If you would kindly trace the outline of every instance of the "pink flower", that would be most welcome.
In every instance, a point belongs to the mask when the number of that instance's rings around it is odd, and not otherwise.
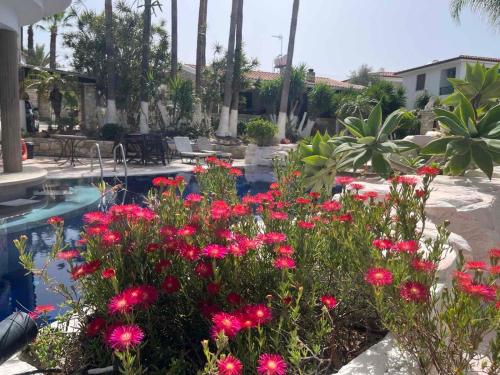
[[[83,217],[83,222],[87,224],[91,224],[93,225],[97,224],[108,225],[112,220],[112,218],[106,213],[99,211],[95,211],[93,212],[89,212],[84,214]]]
[[[140,285],[125,289],[123,293],[127,295],[134,304],[140,305],[145,308],[149,307],[157,301],[159,296],[158,292],[154,286],[148,285]]]
[[[270,213],[270,217],[275,220],[286,220],[288,219],[288,215],[286,213],[279,211],[271,211]]]
[[[193,193],[189,193],[185,198],[184,201],[190,205],[192,204],[201,202],[203,199],[203,198],[201,195]]]
[[[500,275],[500,265],[495,265],[497,266],[492,266],[489,268],[489,272],[494,275]]]
[[[91,337],[95,337],[96,336],[103,331],[106,325],[106,320],[101,317],[96,317],[87,324],[86,328],[86,332],[87,336]]]
[[[250,211],[247,205],[241,204],[237,204],[232,207],[232,215],[237,216],[244,216],[249,214],[250,212]]]
[[[215,295],[219,293],[220,289],[220,284],[218,283],[212,282],[207,285],[207,293],[211,295]]]
[[[481,261],[470,261],[466,263],[465,262],[464,269],[467,270],[484,271],[488,269],[488,267],[486,263]]]
[[[226,300],[229,304],[234,305],[240,305],[242,301],[242,299],[240,295],[234,292],[230,292],[226,297]]]
[[[335,178],[335,182],[340,185],[348,185],[354,182],[356,180],[352,177],[348,176],[338,176]]]
[[[221,312],[222,313],[217,313],[213,315],[212,320],[213,324],[214,324],[212,332],[212,337],[215,338],[220,332],[230,338],[234,338],[241,329],[241,325],[239,319],[235,316],[227,313]]]
[[[276,354],[270,354],[266,353],[261,355],[258,360],[257,374],[262,375],[285,375],[287,368],[287,364],[280,355]]]
[[[131,295],[127,293],[122,292],[115,296],[111,298],[111,299],[108,303],[108,312],[110,315],[119,314],[125,314],[131,312],[135,306],[135,302]]]
[[[392,179],[392,181],[397,183],[398,184],[413,186],[417,184],[419,180],[418,179],[414,177],[404,176],[397,176]]]
[[[320,299],[324,306],[329,310],[333,309],[337,304],[338,303],[334,296],[328,295],[323,295]]]
[[[196,247],[192,245],[188,244],[183,244],[180,248],[180,255],[185,259],[192,262],[197,261],[200,257],[200,250]]]
[[[339,202],[335,201],[327,201],[323,203],[322,202],[321,208],[326,212],[334,212],[339,211],[342,207],[342,206]]]
[[[47,224],[55,226],[56,225],[62,223],[64,223],[64,219],[63,218],[58,216],[53,216],[55,217],[52,217],[47,220]]]
[[[101,275],[103,279],[109,279],[115,276],[116,275],[116,271],[112,268],[106,268],[101,271]]]
[[[387,239],[376,239],[372,241],[372,245],[377,248],[381,250],[386,250],[391,249],[394,245],[394,244],[391,240]]]
[[[414,270],[428,273],[432,272],[437,269],[437,265],[433,262],[428,260],[421,260],[416,258],[412,260],[411,265]]]
[[[241,375],[243,370],[243,366],[241,362],[236,358],[229,354],[225,358],[221,359],[219,359],[217,363],[218,371],[219,375]]]
[[[311,222],[305,221],[298,221],[297,225],[302,229],[309,230],[314,228],[315,226],[315,224]]]
[[[162,283],[161,287],[163,291],[168,294],[172,294],[180,290],[180,284],[178,280],[175,276],[169,275],[171,276],[166,276]]]
[[[421,175],[434,176],[438,175],[441,171],[440,169],[435,167],[429,166],[423,166],[417,169],[417,175]]]
[[[177,235],[187,237],[193,236],[197,231],[197,227],[196,227],[192,225],[185,225],[185,226],[181,228],[177,231]]]
[[[212,221],[213,220],[225,220],[229,218],[231,214],[231,207],[224,201],[214,201],[211,206],[210,212]]]
[[[120,233],[111,231],[113,232],[109,232],[104,234],[103,233],[102,240],[103,245],[108,246],[112,246],[117,244],[121,241],[121,237]]]
[[[172,265],[172,263],[170,260],[166,259],[162,259],[158,261],[154,268],[157,273],[162,273]]]
[[[43,305],[39,305],[35,308],[34,313],[39,315],[42,314],[46,314],[55,310],[55,306],[50,304],[47,304]]]
[[[405,241],[402,241],[395,244],[392,249],[395,251],[399,252],[403,252],[413,254],[417,252],[419,245],[417,241],[413,240],[409,240]]]
[[[207,169],[199,165],[198,165],[194,167],[192,171],[193,174],[203,174],[207,173]]]
[[[356,183],[351,183],[349,186],[350,189],[356,190],[360,190],[364,189],[364,186],[362,184]]]
[[[370,284],[377,287],[382,286],[388,285],[392,284],[393,280],[393,276],[391,272],[384,268],[369,268],[365,275],[365,281]]]
[[[258,325],[266,323],[272,319],[272,314],[270,309],[266,306],[261,304],[256,304],[258,305],[249,305],[244,308],[244,310],[249,318]]]
[[[460,284],[461,290],[466,293],[470,295],[479,297],[486,301],[494,301],[496,298],[496,290],[495,286],[490,286],[483,284],[477,284],[470,282],[465,282]]]
[[[286,234],[282,233],[273,232],[269,232],[262,235],[261,236],[262,240],[267,244],[281,243],[286,241],[287,237]]]
[[[280,269],[292,269],[296,268],[296,266],[295,262],[292,258],[282,256],[284,257],[278,257],[278,258],[274,260],[273,264],[275,268]]]
[[[287,245],[283,244],[278,247],[276,251],[277,251],[277,253],[283,256],[290,256],[294,253],[294,249],[289,245]]]
[[[132,324],[130,325],[122,325],[114,328],[109,336],[106,341],[111,348],[121,351],[136,347],[136,346],[140,345],[144,338],[144,333],[138,325]]]
[[[234,176],[238,177],[243,175],[243,173],[240,169],[236,168],[232,168],[229,170],[229,174],[233,175]]]
[[[299,204],[305,205],[311,203],[311,199],[302,197],[300,197],[295,200],[295,201],[298,205]]]
[[[495,259],[496,257],[496,259],[500,258],[500,249],[493,248],[489,250],[489,255],[490,257]]]
[[[100,267],[101,263],[99,260],[95,260],[73,267],[71,271],[71,276],[73,280],[76,280],[82,277],[84,277],[94,273]]]
[[[71,260],[80,256],[80,254],[78,250],[65,250],[67,251],[62,251],[58,253],[57,253],[56,257],[59,259],[68,261]]]
[[[221,245],[213,244],[211,244],[206,246],[203,250],[203,255],[209,257],[209,258],[220,259],[224,258],[228,252],[228,248]]]
[[[400,285],[399,289],[401,298],[406,301],[409,302],[419,303],[427,301],[429,297],[429,291],[427,287],[423,284],[419,282],[408,281]]]
[[[194,272],[201,278],[208,278],[212,276],[213,274],[213,269],[211,263],[205,262],[201,262],[196,265]]]

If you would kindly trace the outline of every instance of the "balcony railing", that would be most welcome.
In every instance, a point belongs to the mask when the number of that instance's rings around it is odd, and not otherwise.
[[[441,87],[439,91],[439,95],[447,95],[452,94],[454,90],[453,86],[443,86],[445,87]]]

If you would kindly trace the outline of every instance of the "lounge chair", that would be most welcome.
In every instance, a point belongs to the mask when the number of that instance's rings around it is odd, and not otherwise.
[[[198,147],[201,152],[208,152],[215,153],[215,155],[219,158],[225,159],[232,160],[232,155],[231,153],[218,151],[213,150],[213,148],[212,144],[208,138],[204,137],[198,137],[197,140]]]
[[[194,152],[190,141],[188,137],[174,137],[174,141],[176,149],[181,158],[181,161],[184,162],[184,159],[188,159],[192,162],[194,160],[199,161],[199,159],[203,159],[209,156],[214,156],[217,154],[214,152]]]

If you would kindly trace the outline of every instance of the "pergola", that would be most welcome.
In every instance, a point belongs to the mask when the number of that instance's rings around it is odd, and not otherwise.
[[[43,18],[63,11],[71,4],[71,0],[0,0],[0,102],[1,124],[1,137],[3,168],[3,173],[14,173],[22,171],[21,143],[21,133],[19,83],[19,48],[20,42],[18,36],[21,27],[37,22]]]

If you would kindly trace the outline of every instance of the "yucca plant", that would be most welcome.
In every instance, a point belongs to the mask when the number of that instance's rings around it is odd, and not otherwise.
[[[323,137],[318,133],[309,145],[303,144],[300,147],[311,187],[316,188],[322,185],[328,187],[337,171],[349,169],[355,171],[371,161],[372,169],[382,177],[387,178],[392,174],[392,168],[388,156],[419,148],[412,142],[400,140],[392,140],[388,137],[398,128],[405,112],[401,110],[397,110],[388,116],[384,122],[382,118],[382,110],[379,102],[372,111],[367,120],[350,116],[342,122],[351,135],[330,138],[326,133]]]
[[[475,164],[479,168],[491,179],[493,172],[493,163],[500,163],[500,104],[495,106],[485,112],[484,116],[479,116],[478,110],[474,107],[472,103],[462,92],[458,91],[453,94],[458,103],[456,108],[453,112],[443,109],[435,108],[436,119],[444,130],[445,136],[431,142],[420,151],[422,155],[443,155],[446,159],[444,173],[454,175],[460,175]]]

